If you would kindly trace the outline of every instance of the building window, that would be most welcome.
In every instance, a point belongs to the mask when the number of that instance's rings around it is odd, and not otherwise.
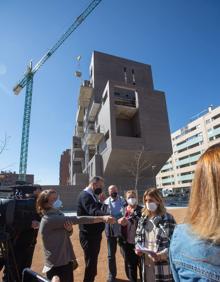
[[[220,118],[220,114],[218,114],[214,116],[213,115],[212,120],[216,120],[216,119]]]
[[[211,122],[211,119],[209,119],[205,121],[207,125],[208,124]]]
[[[127,85],[127,69],[128,68],[124,67],[124,80]]]
[[[135,73],[133,68],[132,71],[132,79],[133,85],[136,85],[135,77]]]

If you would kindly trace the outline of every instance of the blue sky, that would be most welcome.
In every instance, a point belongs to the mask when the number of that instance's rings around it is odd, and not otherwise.
[[[220,51],[220,0],[104,0],[97,8],[35,75],[34,84],[29,147],[28,166],[27,173],[35,173],[35,181],[41,184],[58,184],[59,174],[59,162],[62,151],[70,147],[74,126],[78,92],[80,83],[73,75],[77,68],[76,57],[81,54],[81,68],[84,80],[88,78],[88,68],[92,51],[96,50],[142,62],[152,65],[154,84],[155,89],[166,91],[167,103],[170,125],[172,131],[184,126],[194,114],[198,113],[210,105],[220,105]],[[0,0],[0,139],[3,139],[5,132],[10,138],[7,148],[0,156],[0,170],[6,167],[11,170],[18,171],[25,90],[18,96],[13,95],[12,89],[16,82],[21,79],[28,63],[32,59],[34,65],[59,38],[88,4],[91,0],[40,0],[36,1],[24,0]]]

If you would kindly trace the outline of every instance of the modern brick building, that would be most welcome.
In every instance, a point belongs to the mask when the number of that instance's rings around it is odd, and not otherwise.
[[[7,171],[1,171],[0,174],[0,186],[6,186],[15,185],[18,180],[19,176],[20,175],[15,172]],[[26,177],[26,182],[29,184],[34,184],[34,175],[30,174],[27,174]]]
[[[154,89],[151,66],[130,60],[94,51],[91,61],[90,68],[90,79],[84,82],[81,86],[78,101],[78,109],[76,117],[76,124],[73,137],[71,150],[70,181],[70,185],[86,185],[92,176],[99,175],[104,177],[106,185],[115,184],[123,190],[134,188],[136,184],[140,192],[150,186],[155,185],[155,176],[170,156],[172,152],[170,133],[165,96],[164,92],[160,91]]]
[[[59,185],[60,185],[64,186],[69,185],[69,181],[70,177],[69,173],[70,159],[70,154],[71,152],[69,148],[62,153],[60,160],[59,179]]]
[[[207,148],[216,143],[220,142],[220,107],[209,107],[208,109],[193,117],[193,119],[187,125],[171,134],[173,151],[173,155],[168,159],[166,163],[158,174],[156,180],[158,188],[176,188],[181,191],[190,189],[191,185],[194,175],[195,166],[198,160],[201,155]]]

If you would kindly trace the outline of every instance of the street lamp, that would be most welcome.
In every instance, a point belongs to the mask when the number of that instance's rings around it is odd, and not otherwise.
[[[154,172],[154,170],[156,167],[156,165],[152,165],[151,167],[152,171],[153,182],[155,189],[156,187],[156,180]]]

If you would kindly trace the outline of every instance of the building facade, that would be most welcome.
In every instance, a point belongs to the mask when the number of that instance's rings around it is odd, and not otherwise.
[[[16,185],[16,183],[19,179],[19,174],[15,173],[17,172],[5,171],[1,171],[0,174],[0,186],[7,186]],[[26,177],[26,182],[29,184],[34,184],[34,175],[32,174],[27,174]]]
[[[69,175],[70,169],[70,157],[71,151],[70,149],[66,149],[62,154],[60,160],[59,178],[59,185],[64,186],[69,185],[70,173]]]
[[[172,153],[170,133],[165,96],[163,92],[154,89],[152,77],[151,66],[126,59],[94,51],[91,61],[90,68],[90,80],[84,82],[81,86],[78,101],[78,109],[76,117],[76,125],[72,142],[70,166],[70,185],[86,185],[93,176],[99,175],[104,177],[106,185],[115,184],[120,188],[124,190],[134,188],[135,184],[139,190],[143,190],[150,186],[155,185],[155,176]]]
[[[194,175],[195,166],[198,160],[201,155],[207,148],[216,143],[220,142],[220,107],[209,107],[208,109],[199,114],[195,116],[193,120],[184,127],[172,133],[171,135],[173,151],[173,155],[168,159],[166,163],[158,174],[156,178],[157,186],[159,188],[178,188],[181,190],[189,190],[191,187],[191,185]]]

